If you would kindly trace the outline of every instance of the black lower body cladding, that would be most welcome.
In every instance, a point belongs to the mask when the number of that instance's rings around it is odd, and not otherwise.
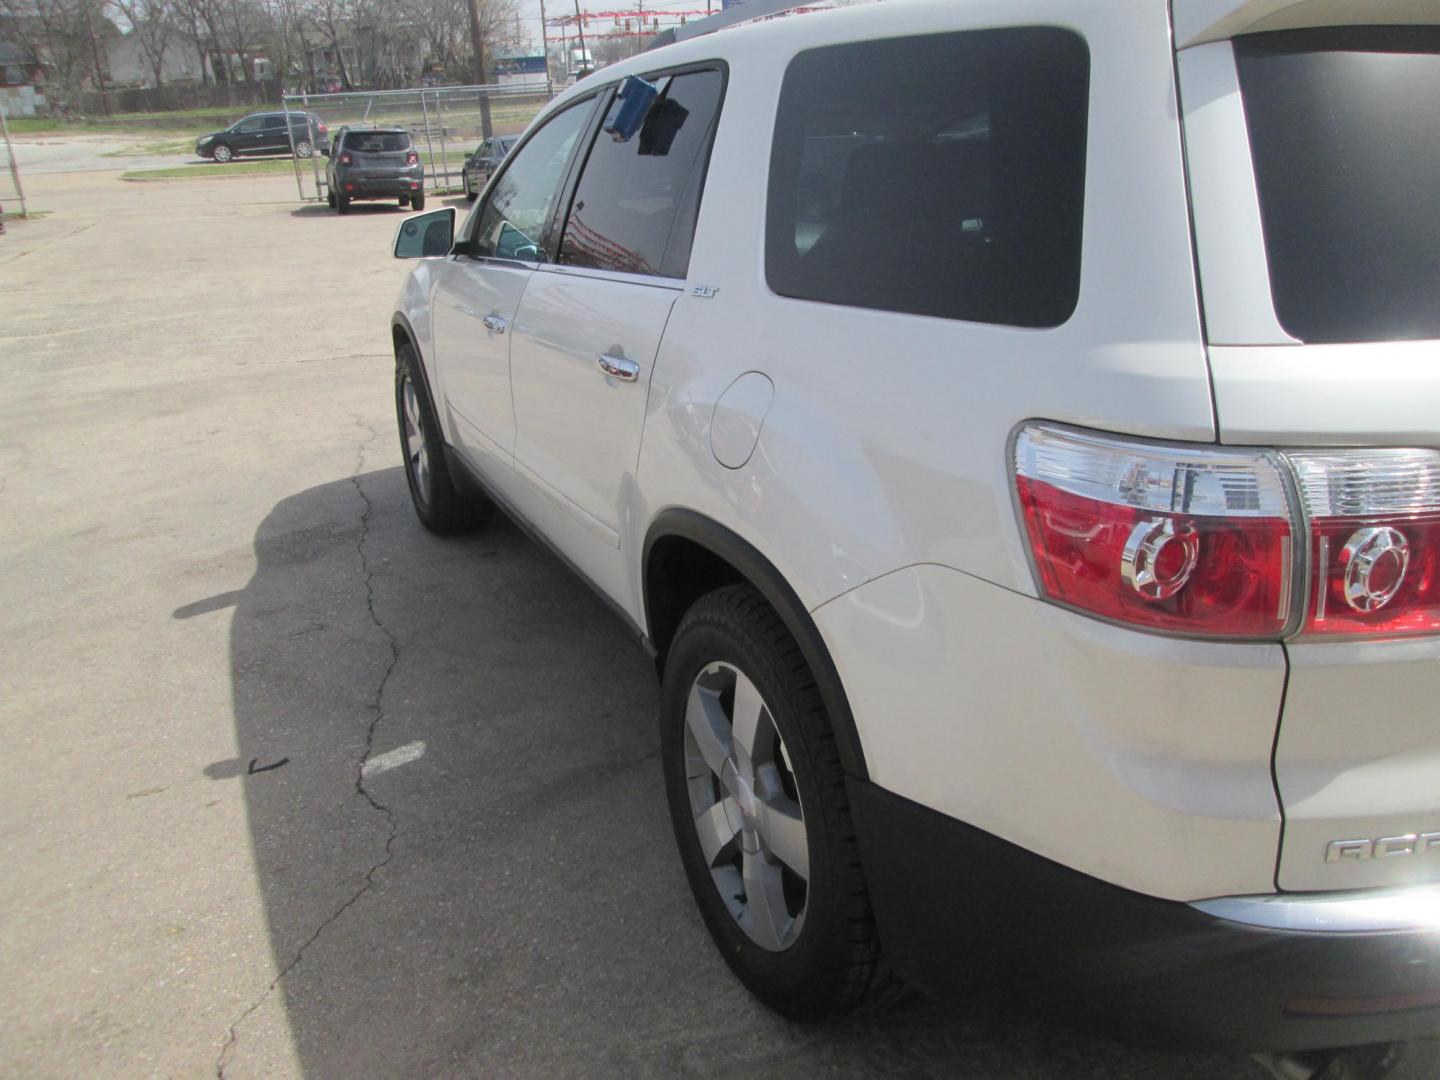
[[[1215,918],[1184,903],[1159,900],[1091,878],[852,776],[849,797],[886,960],[906,979],[937,996],[990,994],[1074,1019],[1136,1042],[1165,1046],[1290,1051],[1406,1040],[1440,1036],[1440,935],[1421,931],[1320,933],[1260,929]]]

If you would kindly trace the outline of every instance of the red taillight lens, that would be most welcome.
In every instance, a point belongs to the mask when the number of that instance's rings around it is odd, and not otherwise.
[[[343,165],[349,165],[353,164],[353,156],[348,152],[342,152],[339,158],[339,163]]]
[[[1440,632],[1440,454],[1422,450],[1371,450],[1289,455],[1310,525],[1310,590],[1306,600],[1305,635],[1401,635]]]
[[[406,165],[415,165],[419,164],[418,152],[412,150],[406,154]]]
[[[322,120],[315,123],[315,130],[320,133],[324,133],[328,131],[327,125]]]
[[[1157,631],[1195,636],[1270,638],[1282,636],[1290,619],[1293,566],[1290,512],[1278,459],[1264,453],[1136,443],[1034,424],[1022,430],[1016,444],[1017,491],[1039,584],[1047,598],[1098,616]]]

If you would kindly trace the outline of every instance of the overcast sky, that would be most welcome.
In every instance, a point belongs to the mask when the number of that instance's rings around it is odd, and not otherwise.
[[[517,0],[522,23],[522,32],[532,36],[537,47],[540,41],[540,0]],[[661,12],[702,11],[706,9],[706,0],[646,0],[643,5],[645,12],[656,11]],[[619,11],[637,9],[634,0],[580,0],[580,11]],[[552,17],[562,14],[574,14],[576,0],[545,0],[546,15]],[[596,20],[589,24],[602,32],[610,27],[607,21]],[[715,11],[721,10],[720,0],[710,0]],[[674,23],[662,19],[662,27]]]

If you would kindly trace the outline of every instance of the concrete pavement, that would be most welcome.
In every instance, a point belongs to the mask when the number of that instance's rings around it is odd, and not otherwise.
[[[0,1074],[19,1077],[702,1076],[1240,1078],[1261,1076],[1247,1057],[1147,1053],[1027,1019],[912,1003],[846,1023],[804,1029],[771,1016],[742,992],[708,942],[673,851],[656,754],[655,687],[645,656],[589,592],[503,519],[470,538],[444,542],[422,531],[410,510],[394,431],[388,313],[405,268],[387,257],[397,211],[364,204],[346,218],[296,203],[289,177],[124,185],[111,172],[40,176],[31,203],[53,213],[0,237],[0,631],[7,650],[0,683],[0,821],[7,864],[0,899]],[[1440,1055],[1430,1046],[1413,1048],[1401,1077],[1440,1075]]]

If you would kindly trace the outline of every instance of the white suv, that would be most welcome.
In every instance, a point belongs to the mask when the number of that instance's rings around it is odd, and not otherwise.
[[[453,208],[405,221],[395,254],[419,257],[393,315],[399,421],[416,512],[433,532],[459,531],[499,503],[592,584],[653,652],[663,682],[660,744],[679,850],[701,912],[726,961],[760,998],[795,1019],[835,1015],[876,993],[892,972],[929,991],[1003,987],[1117,1018],[1144,1034],[1289,1050],[1408,1038],[1440,1032],[1440,264],[1440,8],[1428,0],[896,0],[691,36],[596,73],[544,109],[458,229]]]

